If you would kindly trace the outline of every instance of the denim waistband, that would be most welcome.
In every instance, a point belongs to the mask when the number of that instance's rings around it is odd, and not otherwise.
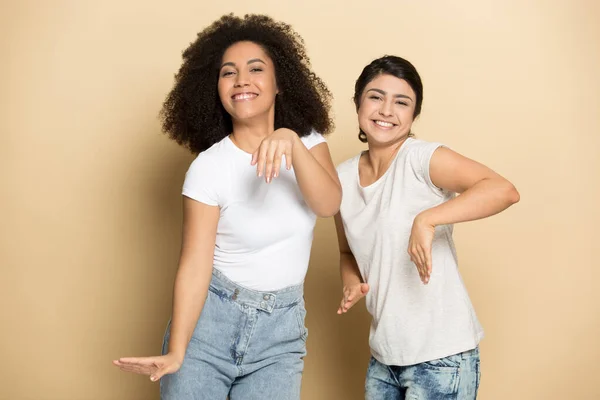
[[[276,308],[285,308],[303,301],[303,284],[288,287],[283,289],[272,291],[259,291],[243,287],[225,277],[223,273],[213,268],[212,278],[209,290],[222,297],[228,298],[230,300],[246,306],[262,310],[270,313]]]

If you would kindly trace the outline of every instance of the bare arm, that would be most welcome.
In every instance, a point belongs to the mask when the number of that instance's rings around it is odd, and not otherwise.
[[[169,353],[175,354],[179,359],[183,360],[185,352],[204,305],[212,275],[214,251],[216,236],[216,232],[220,214],[218,206],[209,206],[184,196],[183,205],[184,213],[182,247],[179,265],[174,286],[173,309],[169,347]]]
[[[435,226],[443,224],[450,224],[480,219],[491,216],[500,212],[519,201],[520,197],[515,187],[507,180],[487,167],[446,148],[438,148],[434,153],[430,161],[430,177],[434,185],[440,188],[461,194],[455,198],[420,213],[414,220],[409,245],[408,252],[412,260],[416,265],[423,282],[427,284],[432,270],[431,249]]]
[[[340,314],[347,312],[356,302],[366,295],[369,289],[369,285],[363,282],[355,257],[352,253],[346,238],[340,212],[334,216],[340,255],[340,272],[343,289],[343,298],[337,313]]]
[[[341,201],[342,190],[327,144],[323,143],[317,145],[308,150],[298,137],[293,152],[293,165],[297,181],[304,198],[309,207],[320,217],[329,217],[334,215],[338,212]]]
[[[151,376],[151,381],[156,381],[166,374],[175,373],[182,365],[186,350],[204,305],[212,274],[214,250],[217,226],[219,218],[219,208],[215,206],[209,206],[184,196],[183,205],[184,216],[183,221],[183,233],[181,255],[175,281],[172,318],[168,353],[162,356],[148,357],[125,357],[112,362],[122,370]]]
[[[438,148],[434,153],[430,162],[430,176],[433,183],[440,188],[462,194],[455,198],[438,206],[425,211],[419,216],[432,225],[449,224],[475,220],[491,216],[500,212],[519,201],[520,197],[515,187],[507,180],[487,167],[446,148]]]

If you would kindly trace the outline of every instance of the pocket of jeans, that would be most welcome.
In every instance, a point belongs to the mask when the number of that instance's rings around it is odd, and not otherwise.
[[[306,342],[308,335],[308,330],[305,325],[306,310],[305,308],[304,301],[300,301],[297,305],[294,306],[295,308],[298,324],[300,334],[300,338],[305,342]]]
[[[456,369],[460,367],[462,359],[461,355],[452,355],[447,357],[431,360],[423,363],[424,365],[435,368],[449,368]]]
[[[170,337],[170,333],[171,319],[169,319],[163,336],[162,348],[161,350],[163,355],[167,354],[168,350],[168,342]]]

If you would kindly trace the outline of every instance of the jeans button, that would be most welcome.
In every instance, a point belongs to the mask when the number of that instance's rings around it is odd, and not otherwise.
[[[264,301],[260,303],[261,308],[265,309],[266,308],[266,304]]]
[[[270,296],[266,294],[263,296],[264,301],[265,300],[269,300],[270,298]]]

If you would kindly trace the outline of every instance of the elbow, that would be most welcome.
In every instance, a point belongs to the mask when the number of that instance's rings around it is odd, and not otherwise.
[[[509,182],[507,182],[505,190],[505,198],[509,206],[518,203],[520,200],[520,195],[519,193],[513,184]]]
[[[330,197],[326,202],[318,207],[314,207],[313,211],[318,217],[325,218],[331,217],[335,215],[339,212],[341,201],[342,194],[341,189],[336,190],[335,194]]]
[[[320,210],[314,213],[319,217],[322,218],[326,218],[335,216],[339,210],[339,206],[336,208],[331,208]]]

